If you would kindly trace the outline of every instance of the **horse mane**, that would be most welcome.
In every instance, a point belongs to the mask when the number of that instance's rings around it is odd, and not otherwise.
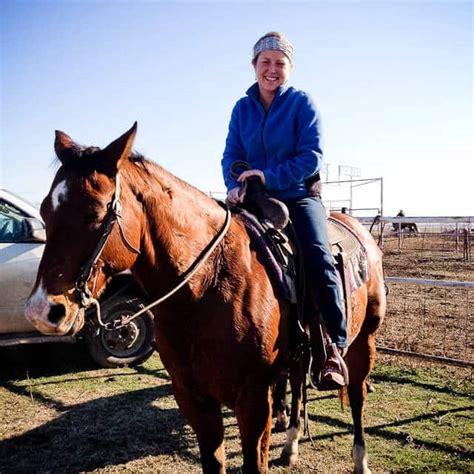
[[[55,156],[50,164],[59,167],[63,165],[65,161],[67,166],[74,169],[78,171],[87,171],[91,169],[90,163],[87,160],[96,153],[101,151],[101,147],[89,146],[83,146],[75,143],[72,147],[63,151],[61,160],[58,156]]]
[[[161,253],[169,255],[169,263],[181,273],[187,270],[190,262],[197,258],[209,242],[217,233],[221,229],[223,213],[222,207],[208,195],[174,175],[159,164],[150,160],[138,153],[133,153],[121,166],[121,175],[133,194],[142,205],[147,218],[147,224],[150,232],[143,242],[147,254],[154,260],[156,256],[156,248],[162,245],[166,250]],[[212,280],[212,276],[218,273],[217,266],[204,273]],[[208,264],[217,263],[210,259]],[[164,221],[168,225],[161,225]]]
[[[211,238],[218,232],[222,224],[222,208],[214,199],[176,176],[157,163],[148,159],[141,153],[133,152],[119,164],[120,176],[147,214],[148,226],[152,228],[151,236],[160,236],[161,242],[166,245],[176,265],[186,267],[186,256],[197,255]],[[85,179],[97,172],[103,172],[112,178],[106,170],[102,170],[99,154],[102,150],[97,147],[82,147],[75,145],[68,153],[65,159],[63,154],[60,159],[62,166],[59,173],[71,176],[75,179]],[[154,244],[151,240],[144,243],[151,254]],[[122,194],[123,204],[127,193],[123,189]],[[190,234],[198,237],[190,240]],[[169,225],[159,225],[166,221]]]
[[[162,183],[164,189],[177,186],[176,187],[187,192],[191,192],[195,194],[194,199],[199,195],[204,199],[210,201],[214,201],[208,195],[174,175],[159,164],[147,158],[141,153],[133,151],[126,161],[133,166],[127,166],[127,172],[131,173],[134,179],[131,180],[131,186],[136,180],[143,181],[148,189],[149,179],[155,178]],[[84,176],[97,169],[97,163],[92,159],[96,154],[103,150],[99,147],[74,144],[71,148],[65,151],[61,160],[57,157],[53,160],[52,164],[59,166],[63,166],[69,170],[73,170],[80,175]]]
[[[179,189],[181,192],[193,194],[193,200],[201,198],[205,201],[210,202],[215,202],[212,198],[197,188],[176,176],[157,163],[147,158],[142,153],[133,152],[128,159],[128,164],[134,166],[126,166],[126,170],[130,174],[132,187],[136,187],[139,181],[144,181],[145,186],[150,185],[149,179],[153,179],[159,182],[165,192],[169,192],[173,189]]]

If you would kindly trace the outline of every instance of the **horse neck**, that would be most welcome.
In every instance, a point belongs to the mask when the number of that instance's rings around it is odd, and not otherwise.
[[[143,273],[154,272],[154,278],[161,283],[160,287],[169,286],[192,265],[223,225],[225,214],[222,208],[214,201],[206,195],[190,185],[180,180],[156,164],[150,164],[150,175],[145,177],[141,173],[139,177],[131,174],[128,180],[134,194],[141,193],[143,205],[142,240],[142,248],[143,258],[139,261]]]

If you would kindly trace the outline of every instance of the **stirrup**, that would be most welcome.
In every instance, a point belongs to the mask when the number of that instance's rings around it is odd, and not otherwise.
[[[331,374],[331,367],[326,366],[327,358],[322,370],[315,374],[313,368],[313,364],[314,360],[311,354],[308,371],[309,382],[312,388],[320,390],[320,391],[341,389],[349,384],[349,376],[347,367],[335,344],[330,344],[328,353],[332,355],[328,357],[334,357],[337,361],[342,373],[334,369],[332,374],[339,376],[334,379],[323,377],[323,370],[326,369],[327,373]],[[341,380],[334,380],[338,378]]]

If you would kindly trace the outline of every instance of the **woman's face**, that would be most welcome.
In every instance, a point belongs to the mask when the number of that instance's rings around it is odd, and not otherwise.
[[[268,50],[260,53],[254,66],[260,90],[267,93],[274,94],[277,88],[288,80],[289,75],[291,71],[291,64],[287,56],[280,51],[274,50]]]

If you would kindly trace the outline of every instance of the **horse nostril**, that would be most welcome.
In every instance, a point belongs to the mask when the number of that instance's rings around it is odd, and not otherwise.
[[[58,324],[64,317],[66,313],[65,307],[61,304],[54,304],[56,305],[52,305],[48,315],[48,319],[51,323],[56,324]]]

